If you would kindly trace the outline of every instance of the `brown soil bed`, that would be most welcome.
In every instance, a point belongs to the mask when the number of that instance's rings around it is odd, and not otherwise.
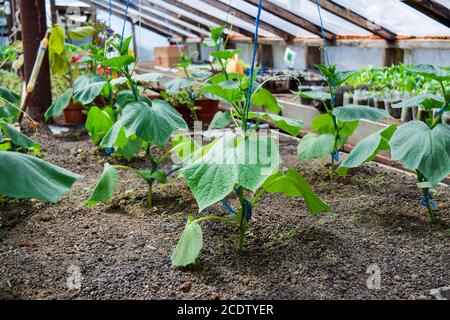
[[[55,137],[42,133],[34,138],[42,143],[47,160],[83,175],[70,194],[55,205],[26,200],[14,201],[0,199],[0,297],[32,299],[329,299],[431,299],[429,289],[450,285],[450,191],[442,186],[436,200],[439,206],[440,222],[429,224],[425,210],[419,203],[420,195],[412,176],[372,163],[352,172],[349,177],[330,182],[327,169],[321,161],[299,164],[296,159],[296,144],[282,139],[281,149],[285,167],[291,166],[300,170],[311,183],[318,194],[334,208],[334,213],[315,216],[308,215],[302,199],[287,199],[280,195],[266,195],[254,212],[245,249],[239,252],[236,245],[237,233],[222,223],[210,222],[203,224],[205,244],[197,265],[186,270],[171,267],[170,256],[184,226],[187,215],[198,216],[196,203],[182,180],[171,179],[168,184],[157,186],[154,200],[157,208],[147,209],[145,185],[130,173],[120,172],[121,182],[116,198],[105,205],[87,208],[84,203],[101,173],[106,156],[95,149],[84,131],[62,137]],[[366,286],[368,266],[377,265],[381,272],[381,290],[371,290]],[[82,275],[81,290],[69,290],[66,284],[70,265],[79,267]],[[225,214],[221,206],[217,205],[202,213]],[[138,158],[133,164],[142,167],[146,161]]]

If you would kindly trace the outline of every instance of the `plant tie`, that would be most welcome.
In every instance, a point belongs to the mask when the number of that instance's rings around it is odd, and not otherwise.
[[[226,199],[222,199],[221,202],[222,206],[232,215],[236,215],[237,214],[235,210],[234,210]]]
[[[113,152],[113,148],[107,147],[105,150],[105,152],[107,155],[111,155]]]
[[[432,199],[429,190],[427,190],[427,193],[425,197],[421,199],[420,203],[427,209],[428,209],[428,205],[427,202],[429,202],[431,204],[432,210],[436,210],[436,204]]]
[[[446,110],[449,105],[450,107],[450,102],[449,102],[440,109],[439,110],[436,114],[438,116],[439,116]]]
[[[334,152],[333,150],[332,156],[334,161],[339,161],[340,157],[340,153],[339,150],[335,150]]]
[[[180,170],[181,169],[183,168],[181,167],[177,167],[175,168],[174,168],[166,173],[167,178],[168,177],[172,175],[174,173]]]
[[[242,203],[243,212],[243,216],[245,216],[247,220],[247,221],[251,221],[250,220],[252,216],[252,206],[250,202],[246,198]]]

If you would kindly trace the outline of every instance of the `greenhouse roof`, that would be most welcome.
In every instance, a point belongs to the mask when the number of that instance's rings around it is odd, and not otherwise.
[[[445,41],[450,40],[450,0],[319,0],[325,36],[330,40],[386,40],[391,42],[395,40],[436,40]],[[227,22],[231,30],[227,31],[234,40],[250,41],[255,31],[255,22],[258,0],[130,0],[130,8],[128,12],[128,19],[135,22],[140,21],[142,26],[169,38],[181,37],[190,41],[195,41],[207,36],[209,27]],[[320,40],[321,35],[320,20],[316,0],[264,0],[260,28],[261,41],[273,42],[294,41],[298,42]],[[126,9],[126,0],[112,0],[112,14],[123,17]],[[86,4],[94,6],[101,10],[109,11],[109,0],[81,0]],[[57,0],[58,4],[65,2]]]

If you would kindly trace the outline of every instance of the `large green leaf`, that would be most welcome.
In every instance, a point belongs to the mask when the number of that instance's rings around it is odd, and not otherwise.
[[[345,105],[347,106],[339,107],[334,109],[333,114],[336,118],[342,122],[346,122],[359,120],[364,119],[373,121],[377,121],[383,118],[390,118],[390,115],[384,110],[368,106],[356,105]]]
[[[337,170],[337,174],[344,175],[347,173],[347,169],[359,167],[361,165],[372,160],[380,150],[389,150],[389,142],[392,136],[397,128],[396,125],[391,125],[376,132],[368,136],[359,142],[342,163]]]
[[[327,134],[319,135],[312,133],[305,135],[298,145],[297,154],[300,161],[304,161],[312,159],[320,159],[326,156],[331,154],[334,150],[335,140],[333,134]]]
[[[70,190],[73,184],[80,176],[64,169],[51,164],[45,161],[35,157],[21,153],[5,151],[0,151],[0,194],[11,197],[18,198],[35,198],[41,200],[55,203],[67,192]]]
[[[265,108],[269,111],[273,113],[279,114],[280,113],[282,109],[278,103],[277,99],[274,97],[270,91],[264,88],[260,88],[260,89],[253,93],[251,103],[252,105],[261,106]]]
[[[257,118],[258,119],[268,119],[274,123],[278,128],[286,132],[292,136],[297,136],[300,132],[304,125],[303,121],[284,117],[274,114],[262,112],[249,112],[248,118],[251,119]]]
[[[114,194],[117,188],[118,176],[116,169],[108,164],[105,165],[103,172],[94,190],[87,201],[87,206],[93,206],[99,203],[108,201]]]
[[[99,96],[103,89],[107,84],[107,82],[105,78],[101,76],[81,76],[76,79],[74,93],[75,91],[74,99],[85,105],[90,103],[98,96]]]
[[[47,122],[49,118],[59,116],[65,109],[69,104],[72,98],[73,93],[73,89],[71,88],[68,90],[63,94],[57,98],[46,112],[44,116],[44,117]]]
[[[89,110],[86,121],[86,128],[88,131],[91,138],[95,144],[99,143],[113,125],[115,120],[114,111],[111,107],[106,107],[102,109],[96,106],[92,106]]]
[[[213,204],[226,197],[234,188],[235,184],[240,185],[252,191],[256,191],[262,184],[278,167],[280,163],[280,157],[274,141],[270,138],[262,136],[252,136],[243,142],[240,136],[228,133],[217,141],[206,153],[205,155],[187,166],[183,169],[182,174],[187,184],[193,193],[201,210]]]
[[[436,80],[440,82],[445,81],[450,81],[450,71],[443,68],[437,68],[431,65],[416,65],[416,66],[406,69],[409,71],[423,76],[427,78]]]
[[[143,144],[141,140],[139,138],[131,137],[126,140],[126,144],[121,147],[116,147],[116,149],[115,154],[119,155],[123,157],[129,161],[140,152],[141,149]]]
[[[128,104],[123,111],[121,121],[125,130],[127,137],[135,134],[136,136],[145,141],[162,147],[167,144],[167,142],[172,134],[177,129],[187,129],[188,127],[186,123],[178,112],[166,102],[162,100],[153,100],[151,107],[148,103],[140,101]]]
[[[266,192],[273,193],[282,193],[287,196],[292,197],[297,197],[302,196],[311,214],[316,214],[331,211],[331,208],[318,197],[304,177],[293,169],[288,169],[285,175],[280,172],[278,172],[269,177],[264,183],[263,188]]]
[[[84,26],[80,27],[74,28],[68,30],[67,32],[69,36],[72,40],[76,40],[76,41],[85,39],[86,37],[91,36],[95,33],[95,28],[91,26]]]
[[[41,147],[39,143],[31,139],[5,122],[0,120],[0,128],[3,128],[11,140],[11,141],[14,145],[22,147],[26,149],[32,149],[39,150]]]
[[[392,108],[396,108],[413,107],[419,106],[419,105],[427,109],[437,108],[441,108],[445,102],[444,98],[438,95],[432,94],[423,94],[405,100],[401,102],[392,105]]]
[[[430,129],[424,122],[418,121],[412,121],[399,127],[392,137],[390,142],[392,159],[400,161],[408,168],[414,170],[418,170],[435,186],[450,173],[450,126],[446,124],[438,124],[434,129]]]
[[[171,256],[172,265],[178,267],[183,267],[194,263],[199,255],[203,245],[203,236],[201,227],[198,223],[194,221],[192,217],[189,217],[187,223],[179,241],[176,247]]]

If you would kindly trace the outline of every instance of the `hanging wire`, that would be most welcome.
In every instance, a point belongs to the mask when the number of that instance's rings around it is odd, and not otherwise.
[[[109,16],[108,21],[109,25],[108,26],[110,32],[111,30],[111,26],[112,10],[112,0],[109,0]]]
[[[136,59],[137,61],[140,57],[141,50],[140,46],[142,37],[142,0],[139,0],[139,24],[138,22],[139,30],[139,34],[137,48],[135,48],[136,52]],[[136,36],[135,34],[134,36]]]
[[[126,25],[128,14],[128,12],[130,0],[127,0],[126,2],[126,6],[125,11],[123,24],[122,29],[120,41],[120,50],[122,50],[122,47],[124,35]]]
[[[326,38],[324,29],[323,24],[323,22],[319,0],[316,0],[316,3],[318,10],[320,22],[321,31],[324,44],[324,55],[325,65],[329,65],[330,61],[328,51],[327,39]]]
[[[167,17],[168,15],[168,11],[166,7],[164,7],[164,19],[168,29],[169,29],[169,34],[168,41],[171,42],[173,37],[174,37],[173,31],[169,21]],[[180,55],[184,53],[183,52],[179,43],[178,40],[174,42],[176,43]],[[161,0],[159,1],[159,5],[161,5]]]
[[[229,0],[228,7],[228,8],[225,21],[224,26],[227,27],[229,18],[231,11],[231,6],[232,0]],[[222,35],[219,42],[218,50],[220,51],[222,45],[223,39],[223,33],[222,31]]]
[[[244,128],[244,135],[246,135],[247,129],[247,124],[249,112],[251,101],[253,89],[253,79],[255,68],[256,56],[258,44],[258,39],[259,29],[260,19],[262,8],[262,1],[264,0],[258,0],[258,10],[256,18],[256,23],[255,21],[256,27],[254,37],[254,42],[251,67],[250,74],[250,81],[249,86],[247,103],[245,111]]]

